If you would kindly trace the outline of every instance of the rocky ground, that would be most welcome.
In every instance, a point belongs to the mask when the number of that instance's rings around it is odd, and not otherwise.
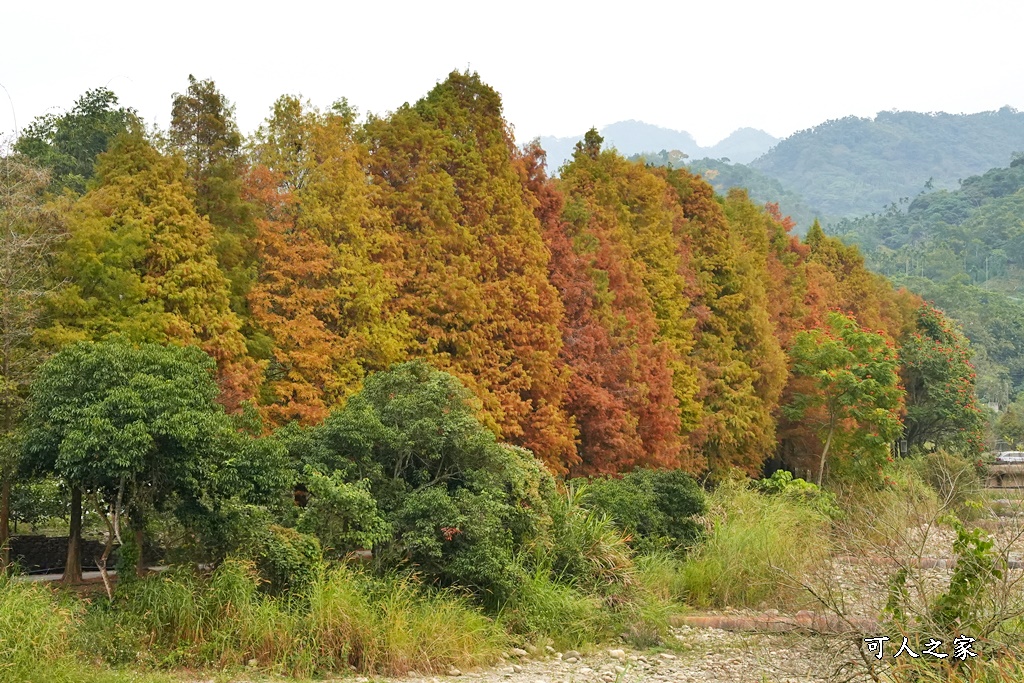
[[[870,680],[862,676],[851,677],[847,660],[858,657],[854,637],[827,639],[802,633],[770,634],[733,632],[715,628],[694,628],[683,625],[672,629],[673,642],[666,648],[644,651],[613,647],[581,652],[557,652],[550,649],[532,654],[519,650],[512,650],[501,665],[481,671],[469,672],[450,671],[448,676],[414,676],[401,679],[386,679],[393,683],[451,683],[456,679],[489,683],[636,683],[642,681],[662,682],[783,683]],[[357,683],[367,683],[369,679],[356,679]]]

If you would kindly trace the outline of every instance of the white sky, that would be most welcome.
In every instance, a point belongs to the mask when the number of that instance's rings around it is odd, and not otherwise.
[[[521,142],[539,135],[567,135],[628,118],[691,132],[703,146],[712,144],[742,125],[760,128],[780,137],[829,119],[893,109],[922,111],[975,112],[1009,105],[1024,110],[1024,58],[1019,50],[1024,6],[1022,0],[843,0],[714,0],[663,2],[640,0],[614,4],[525,0],[516,3],[392,1],[386,3],[294,0],[282,3],[179,0],[172,2],[6,0],[0,4],[0,82],[11,96],[19,127],[45,111],[64,111],[88,88],[106,85],[151,123],[167,126],[172,93],[186,89],[188,73],[212,79],[235,104],[242,131],[253,131],[279,94],[298,93],[323,106],[344,95],[362,112],[382,113],[422,96],[451,70],[469,67],[503,95],[506,115]],[[15,129],[10,105],[0,89],[0,135]]]

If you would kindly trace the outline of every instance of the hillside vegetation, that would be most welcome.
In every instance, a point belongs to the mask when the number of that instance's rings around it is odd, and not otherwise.
[[[838,236],[861,246],[869,267],[905,285],[934,302],[963,325],[976,350],[980,372],[979,392],[983,400],[1004,408],[1024,386],[1024,233],[1024,160],[1017,158],[1008,167],[994,168],[980,175],[964,179],[959,188],[919,194],[913,201],[893,204],[884,212],[836,223],[832,229]]]
[[[881,211],[888,205],[905,197],[914,197],[927,185],[945,189],[955,189],[959,181],[1005,163],[1012,152],[1024,150],[1024,113],[1005,107],[997,111],[963,115],[904,112],[879,112],[874,119],[851,117],[830,121],[789,136],[749,165],[779,182],[785,190],[796,193],[827,216],[839,219]]]

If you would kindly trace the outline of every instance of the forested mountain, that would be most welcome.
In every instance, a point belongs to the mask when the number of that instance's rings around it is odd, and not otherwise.
[[[914,197],[927,186],[954,190],[960,180],[1006,163],[1012,152],[1024,150],[1024,113],[1005,107],[997,111],[965,115],[939,113],[879,112],[874,119],[853,117],[833,120],[789,136],[750,164],[753,168],[778,181],[785,190],[798,194],[810,205],[835,218],[855,216],[884,210],[887,205],[905,197]]]
[[[981,175],[964,179],[959,189],[928,192],[908,202],[893,203],[885,212],[838,222],[831,230],[842,239],[862,246],[868,266],[932,300],[963,325],[976,350],[980,376],[979,393],[983,400],[1004,407],[1024,386],[1024,204],[1024,159],[1017,156],[1008,167],[992,169]]]
[[[623,157],[645,153],[680,152],[691,158],[727,158],[736,163],[748,163],[764,153],[779,140],[762,131],[751,128],[741,128],[711,147],[701,147],[689,133],[661,127],[634,120],[612,123],[601,129],[600,133],[609,147],[614,147]],[[541,136],[540,143],[546,152],[549,171],[554,175],[571,156],[575,145],[584,138],[580,135],[561,137]]]
[[[210,81],[189,80],[186,92],[174,95],[170,130],[154,137],[109,91],[93,91],[67,113],[42,120],[28,129],[6,162],[38,165],[52,173],[49,191],[31,196],[58,217],[65,237],[54,244],[36,329],[22,341],[51,352],[77,341],[111,339],[198,346],[212,357],[223,405],[231,412],[253,407],[268,428],[318,424],[360,390],[368,376],[415,358],[458,377],[475,396],[480,419],[500,439],[529,449],[556,474],[612,474],[652,465],[696,472],[758,471],[779,451],[792,463],[817,458],[821,405],[806,401],[812,381],[792,355],[798,339],[803,353],[837,338],[884,363],[896,363],[890,350],[933,333],[922,301],[867,270],[859,253],[813,226],[804,241],[789,233],[794,225],[779,209],[734,190],[719,197],[708,181],[735,168],[707,163],[701,178],[689,169],[630,162],[592,130],[576,146],[557,179],[549,176],[541,146],[516,147],[498,94],[475,74],[455,72],[416,103],[361,122],[344,99],[321,111],[293,95],[279,98],[263,126],[246,142],[237,131],[230,103]],[[885,456],[884,432],[866,429],[850,457]],[[97,144],[93,157],[80,153],[79,137]],[[882,411],[901,411],[902,397]],[[864,360],[848,372],[867,372]]]

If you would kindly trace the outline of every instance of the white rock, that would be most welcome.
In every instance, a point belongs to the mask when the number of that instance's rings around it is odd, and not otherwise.
[[[662,653],[661,652],[660,657],[666,660],[675,660],[676,656],[669,653]]]
[[[523,666],[513,664],[511,668],[513,673],[522,673],[523,669]]]
[[[610,656],[621,661],[625,660],[626,654],[624,650],[620,649],[612,649],[608,650],[609,657]]]
[[[510,656],[521,657],[525,657],[529,654],[526,650],[519,648],[512,648],[510,651]]]
[[[450,676],[461,676],[462,672],[458,669],[454,667],[450,667],[447,673]]]

